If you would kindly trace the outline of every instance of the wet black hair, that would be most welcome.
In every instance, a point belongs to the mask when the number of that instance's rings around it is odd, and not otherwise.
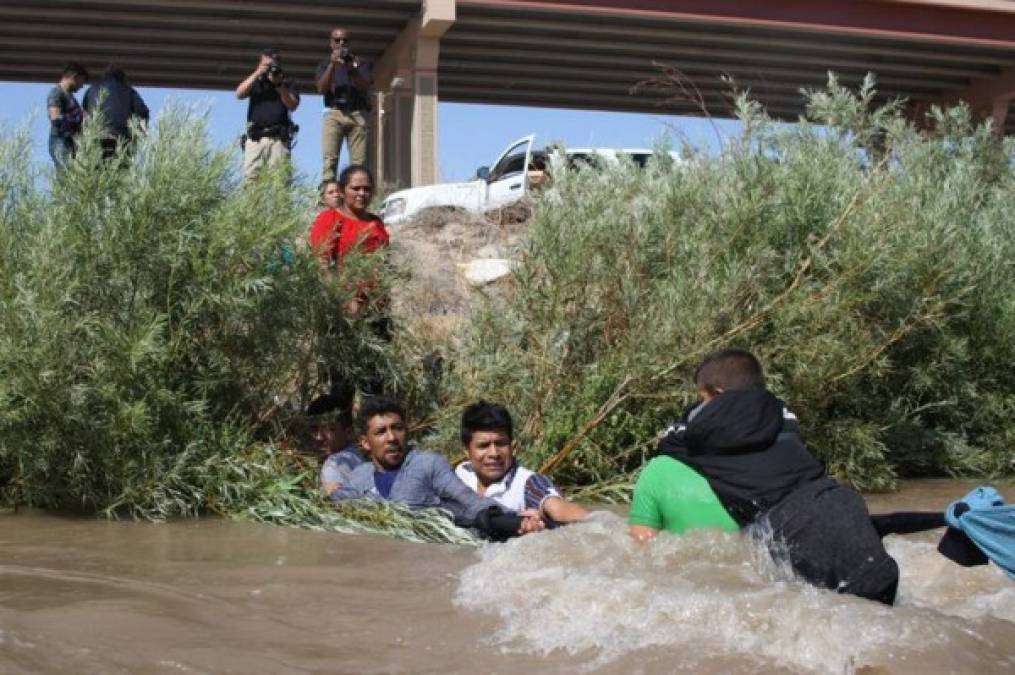
[[[337,423],[345,428],[352,428],[352,423],[351,400],[333,393],[329,393],[316,397],[308,406],[306,412],[307,417],[316,417],[333,413],[337,413],[336,418]]]
[[[348,185],[353,175],[360,173],[366,174],[372,186],[374,185],[375,181],[372,173],[366,166],[358,164],[351,164],[342,170],[339,175],[337,181],[338,185],[343,189]]]
[[[741,349],[731,348],[708,353],[694,374],[695,385],[707,391],[764,389],[766,385],[763,369],[757,358],[751,352]]]
[[[509,440],[513,440],[513,421],[509,412],[504,406],[481,400],[469,406],[463,411],[461,419],[460,437],[463,445],[468,446],[474,434],[479,431],[502,432],[508,436]]]
[[[81,64],[75,61],[71,61],[64,64],[61,72],[61,76],[73,75],[81,75],[86,81],[90,78],[87,69]]]
[[[369,423],[372,418],[376,416],[388,414],[398,414],[404,423],[406,416],[404,405],[392,398],[385,396],[371,396],[363,399],[360,405],[356,421],[356,431],[361,435],[366,435],[369,428]]]

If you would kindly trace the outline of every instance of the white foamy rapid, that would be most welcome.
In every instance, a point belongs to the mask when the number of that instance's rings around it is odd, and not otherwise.
[[[596,669],[641,650],[658,662],[660,651],[676,670],[721,671],[724,658],[747,668],[844,673],[867,664],[910,672],[925,662],[963,671],[967,653],[980,672],[1015,668],[1015,585],[994,567],[963,569],[941,557],[930,540],[914,541],[891,536],[886,544],[903,569],[899,604],[893,608],[814,588],[790,579],[745,537],[703,530],[680,537],[665,535],[646,545],[630,541],[621,517],[599,512],[588,522],[480,549],[478,562],[463,571],[455,600],[458,606],[499,616],[500,628],[491,639],[504,650],[533,653],[568,652],[579,666]]]

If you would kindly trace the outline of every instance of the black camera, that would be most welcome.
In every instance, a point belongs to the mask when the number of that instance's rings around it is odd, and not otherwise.
[[[280,79],[283,75],[283,71],[281,67],[277,61],[272,61],[268,68],[267,73],[268,77],[272,79]]]
[[[343,46],[339,52],[339,56],[344,63],[351,65],[355,59],[355,57],[347,46]]]

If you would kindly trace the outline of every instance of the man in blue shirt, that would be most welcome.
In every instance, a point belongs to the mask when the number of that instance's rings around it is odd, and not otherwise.
[[[387,500],[402,503],[414,508],[441,508],[451,513],[459,525],[478,528],[488,534],[497,535],[504,521],[497,519],[506,512],[495,500],[481,497],[468,487],[455,475],[446,459],[439,454],[407,446],[407,429],[405,411],[401,404],[387,397],[367,397],[361,404],[357,420],[360,447],[370,460],[352,470],[348,480],[329,495],[335,502],[353,499]],[[526,510],[518,513],[512,521],[513,535],[542,530],[543,524],[537,511]]]

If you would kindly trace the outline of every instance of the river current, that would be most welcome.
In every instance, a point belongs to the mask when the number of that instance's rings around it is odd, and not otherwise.
[[[894,608],[814,589],[796,581],[740,536],[698,531],[683,537],[663,536],[647,546],[630,542],[621,516],[601,511],[589,522],[478,549],[402,542],[381,537],[329,534],[209,519],[158,524],[103,521],[32,512],[0,516],[0,673],[617,673],[942,673],[1015,673],[1015,583],[994,567],[960,568],[935,552],[939,533],[888,537],[885,543],[902,568],[899,603]],[[872,511],[940,508],[972,486],[960,481],[912,481],[899,493],[868,497]],[[1009,500],[1015,498],[1015,485],[998,486]]]

